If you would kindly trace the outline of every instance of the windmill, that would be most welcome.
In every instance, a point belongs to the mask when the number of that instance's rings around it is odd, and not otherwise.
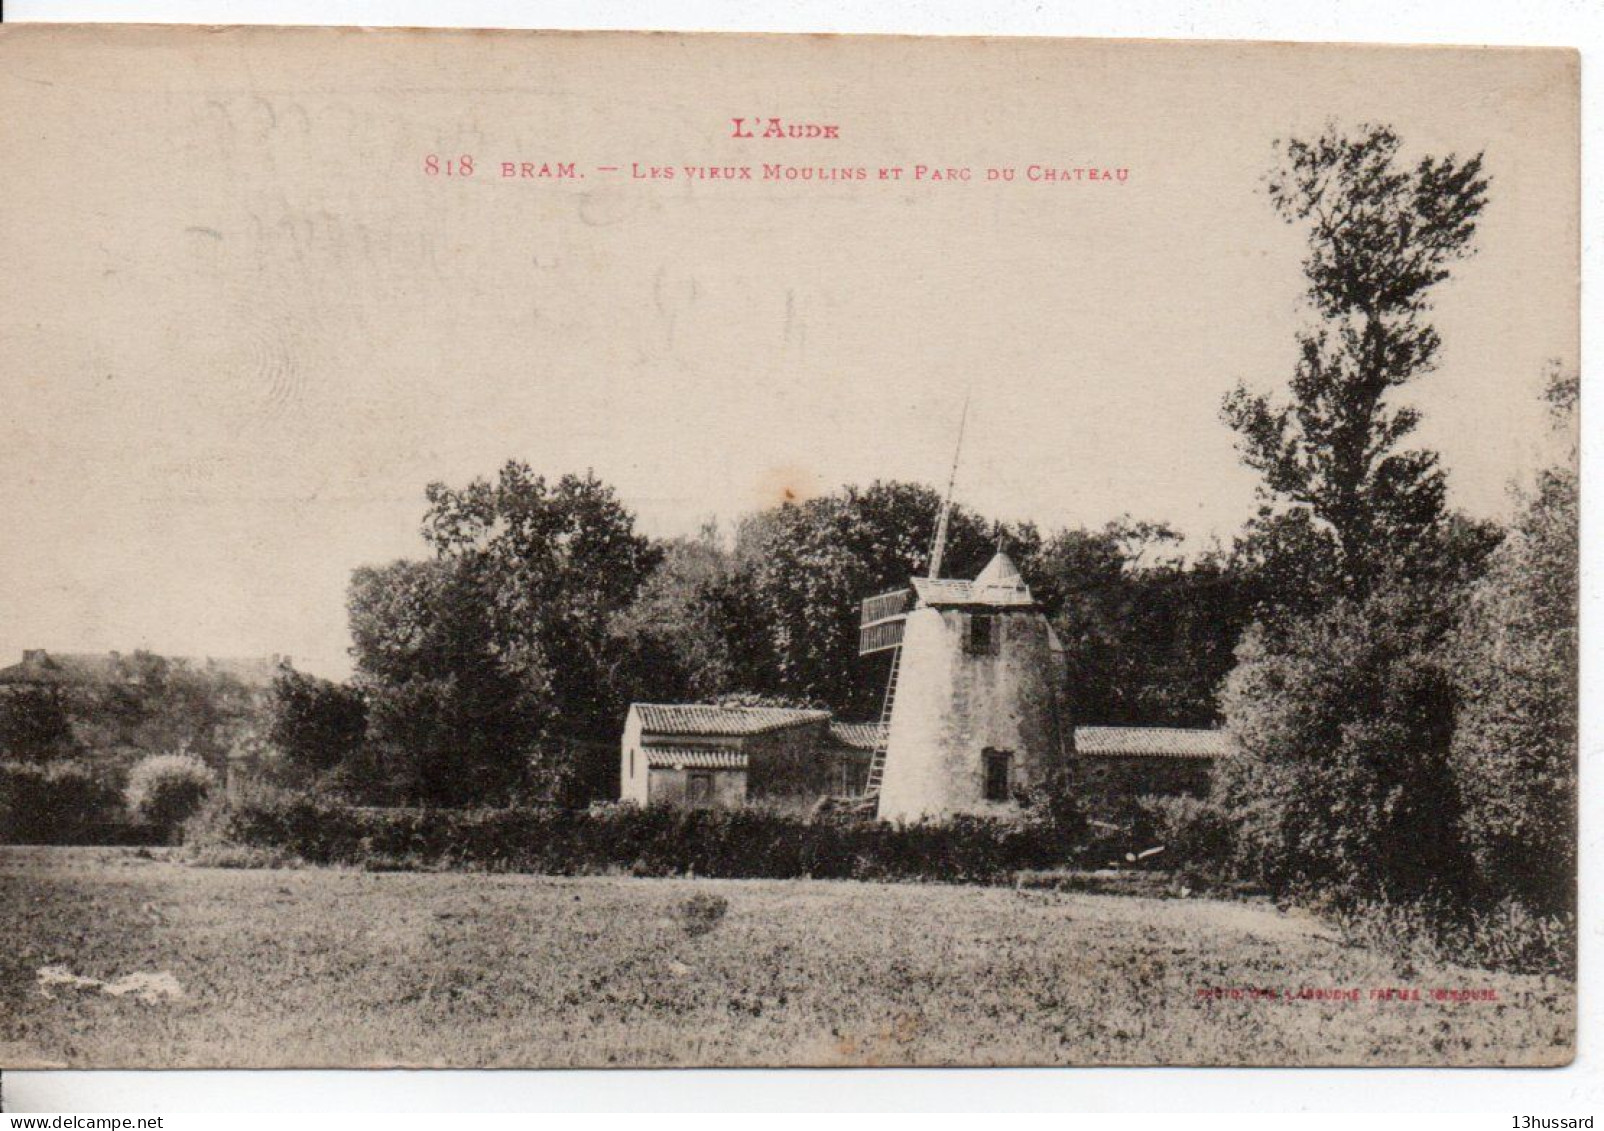
[[[909,587],[870,597],[861,603],[859,656],[891,652],[891,662],[863,798],[881,818],[913,819],[962,812],[993,814],[1014,808],[1016,792],[1040,782],[1061,765],[1066,749],[1061,698],[1065,668],[1063,648],[1016,566],[1001,548],[973,581],[940,577],[968,407],[966,398],[951,474],[937,523],[926,576],[910,578]]]
[[[901,648],[906,614],[914,599],[913,590],[905,588],[865,599],[861,604],[859,657],[891,651],[891,662],[864,792],[865,798],[877,798],[882,784],[890,734],[890,728],[901,665]],[[967,422],[970,394],[966,393],[962,408],[952,464],[928,559],[927,579],[939,579],[949,530],[953,496]]]

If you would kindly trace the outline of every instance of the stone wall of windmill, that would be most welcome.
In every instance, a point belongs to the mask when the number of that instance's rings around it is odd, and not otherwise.
[[[1042,783],[1066,762],[1071,739],[1060,694],[1065,680],[1063,652],[1048,622],[1006,556],[1000,554],[974,582],[914,580],[919,604],[906,615],[902,644],[901,675],[891,718],[884,779],[877,810],[881,818],[907,820],[958,813],[1004,815],[1017,810],[1016,793]]]

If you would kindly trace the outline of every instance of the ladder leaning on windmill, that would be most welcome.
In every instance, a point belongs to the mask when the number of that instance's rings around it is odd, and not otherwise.
[[[891,666],[878,725],[863,796],[868,797],[878,797],[883,780],[890,732],[890,725],[900,670],[901,648],[899,644],[892,651]]]
[[[881,710],[863,790],[855,800],[865,804],[877,800],[884,778],[892,718],[899,680],[905,617],[915,595],[909,588],[868,598],[862,602],[859,647],[859,656],[890,652],[890,663]]]

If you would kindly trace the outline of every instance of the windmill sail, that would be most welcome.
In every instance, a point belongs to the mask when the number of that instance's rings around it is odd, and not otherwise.
[[[969,394],[966,393],[948,486],[939,516],[929,563],[928,578],[939,579],[948,533],[953,494],[959,463],[969,404]]]
[[[901,645],[904,618],[913,601],[913,592],[907,588],[867,598],[861,604],[859,656],[864,656]]]
[[[903,638],[903,619],[914,601],[914,593],[907,588],[864,599],[861,606],[859,656],[870,655],[900,646]],[[949,530],[953,495],[967,420],[970,397],[966,392],[947,488],[938,518],[928,565],[928,577],[935,580],[939,576]]]

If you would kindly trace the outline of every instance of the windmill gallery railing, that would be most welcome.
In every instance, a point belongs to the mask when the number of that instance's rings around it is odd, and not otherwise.
[[[861,604],[859,655],[866,655],[899,646],[902,641],[905,616],[912,602],[912,590],[902,589],[865,599]]]

